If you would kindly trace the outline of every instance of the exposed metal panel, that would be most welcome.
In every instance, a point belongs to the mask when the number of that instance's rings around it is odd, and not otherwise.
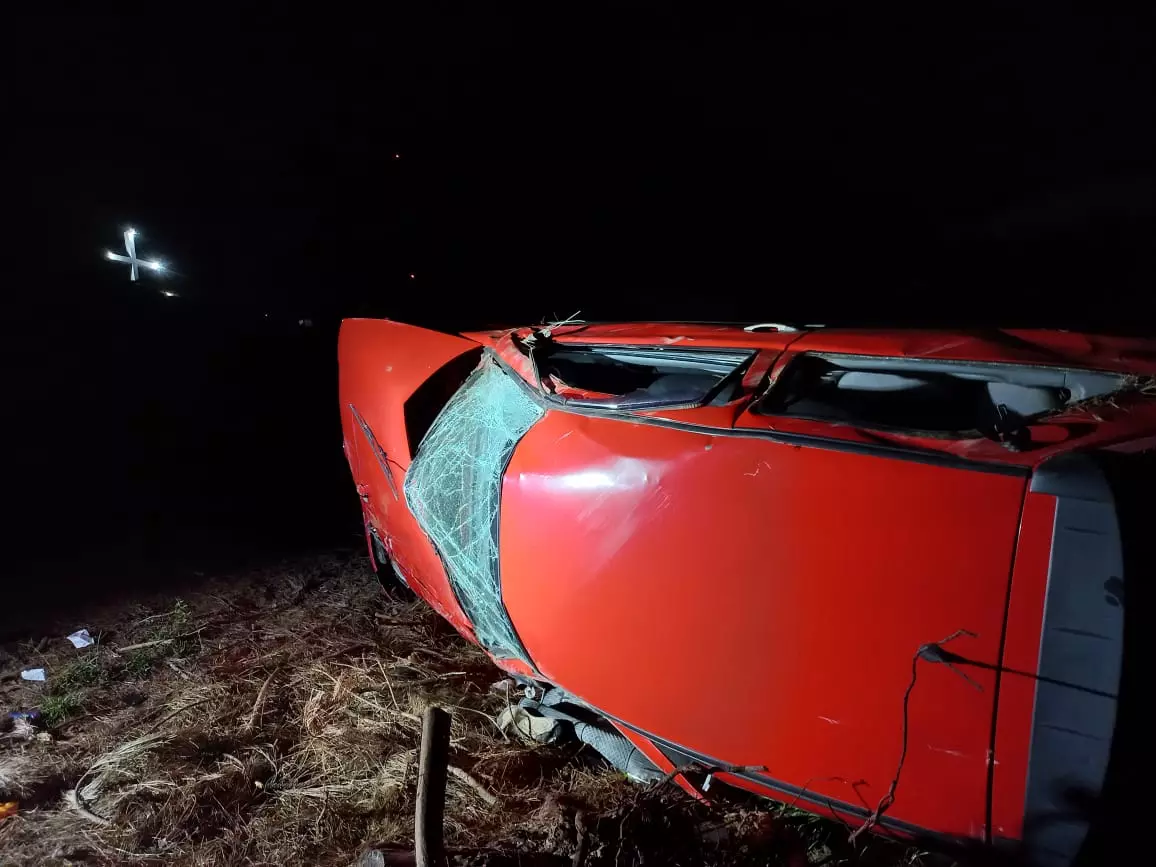
[[[1053,544],[1047,586],[1025,810],[1025,836],[1035,859],[1042,864],[1067,865],[1075,858],[1088,831],[1088,822],[1072,805],[1069,793],[1099,794],[1107,771],[1115,725],[1124,640],[1123,558],[1115,505],[1105,479],[1090,459],[1074,455],[1052,461],[1033,478],[1032,490],[1057,496]]]

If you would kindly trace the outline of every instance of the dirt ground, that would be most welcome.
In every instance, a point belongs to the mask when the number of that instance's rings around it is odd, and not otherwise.
[[[246,574],[210,577],[181,597],[141,597],[90,612],[53,633],[0,647],[5,728],[0,737],[1,864],[346,865],[356,863],[392,863],[412,850],[417,751],[423,710],[434,703],[453,714],[445,832],[452,863],[461,865],[888,864],[917,864],[924,853],[874,839],[860,852],[847,846],[847,829],[788,807],[715,788],[711,805],[696,802],[671,783],[643,787],[628,781],[582,744],[528,745],[499,730],[495,719],[517,695],[498,669],[424,605],[382,592],[362,551],[316,557]],[[85,626],[97,643],[76,650],[64,635]],[[45,683],[22,681],[20,671],[45,668]],[[39,710],[31,720],[13,712]]]

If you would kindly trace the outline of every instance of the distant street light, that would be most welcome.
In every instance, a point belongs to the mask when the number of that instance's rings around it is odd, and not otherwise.
[[[135,229],[130,228],[124,232],[124,239],[127,256],[114,253],[110,251],[106,251],[106,259],[130,264],[130,277],[131,281],[137,281],[139,276],[138,266],[142,266],[159,273],[165,271],[165,266],[163,262],[155,260],[148,261],[138,258],[135,246],[135,238],[137,234]]]

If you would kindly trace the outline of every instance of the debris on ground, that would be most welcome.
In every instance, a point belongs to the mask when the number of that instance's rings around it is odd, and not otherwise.
[[[0,685],[0,696],[11,711],[0,734],[0,802],[10,811],[0,824],[0,862],[6,865],[125,864],[349,865],[354,863],[413,864],[422,720],[429,707],[441,707],[451,716],[443,827],[445,851],[452,865],[704,865],[805,864],[810,851],[830,865],[858,857],[846,846],[846,830],[790,808],[713,787],[710,805],[691,799],[667,779],[648,785],[635,784],[577,739],[540,743],[548,724],[510,681],[505,681],[484,653],[461,637],[422,602],[400,600],[383,592],[362,553],[349,552],[228,577],[203,579],[187,597],[135,599],[86,615],[91,645],[23,641],[2,648],[20,664],[36,664],[42,684],[7,678]],[[913,863],[899,849],[872,841],[872,864]]]
[[[87,629],[80,629],[68,635],[67,638],[76,649],[82,649],[90,646],[95,643]]]
[[[26,681],[41,682],[45,681],[46,677],[46,671],[42,668],[37,668],[33,669],[28,669],[21,671],[21,679]]]

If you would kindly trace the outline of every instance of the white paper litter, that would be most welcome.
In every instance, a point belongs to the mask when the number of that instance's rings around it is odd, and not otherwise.
[[[87,629],[81,629],[67,636],[68,640],[72,643],[75,648],[79,649],[93,645],[95,642]]]
[[[81,629],[67,636],[68,640],[72,643],[74,647],[78,649],[90,646],[95,643],[91,637],[87,629]]]
[[[46,680],[45,670],[42,668],[38,668],[34,669],[29,669],[21,672],[21,679],[28,681],[33,681],[42,682]]]

